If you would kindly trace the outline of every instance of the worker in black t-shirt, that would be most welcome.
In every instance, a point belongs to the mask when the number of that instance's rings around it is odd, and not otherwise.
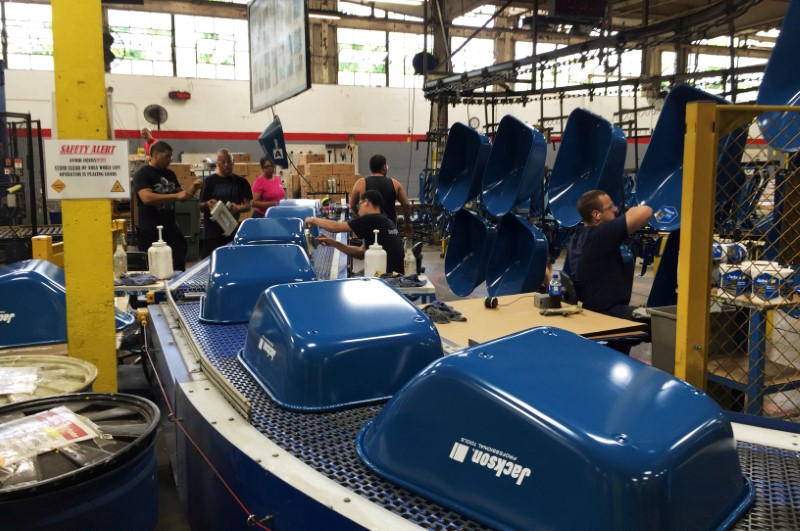
[[[204,186],[200,179],[195,179],[188,190],[182,189],[174,172],[167,167],[171,164],[173,150],[170,145],[163,141],[158,141],[151,146],[148,164],[139,169],[133,177],[133,183],[137,198],[137,244],[140,251],[147,252],[153,242],[158,240],[157,226],[163,226],[162,237],[172,251],[173,267],[176,271],[185,270],[185,260],[187,245],[184,237],[176,223],[174,205],[175,201],[185,201],[193,197],[196,192]]]
[[[201,254],[202,258],[209,256],[215,249],[232,242],[236,231],[226,237],[220,225],[211,219],[210,213],[218,201],[229,204],[229,209],[234,218],[238,220],[241,213],[251,211],[252,190],[249,183],[245,178],[233,173],[233,159],[228,149],[221,149],[217,152],[216,173],[205,179],[205,187],[202,193],[199,208],[204,213],[203,234],[201,245]]]
[[[629,208],[624,215],[617,217],[618,210],[609,195],[600,190],[592,190],[581,195],[577,204],[577,209],[583,220],[583,224],[577,228],[569,244],[568,255],[570,274],[579,300],[583,302],[583,307],[593,311],[620,318],[630,318],[632,309],[629,305],[632,291],[632,278],[625,273],[620,247],[630,234],[646,226],[654,212],[650,206],[643,205]]]
[[[387,253],[387,273],[404,273],[404,248],[396,226],[382,211],[383,203],[381,194],[376,191],[372,190],[362,194],[358,207],[359,211],[359,217],[346,222],[313,217],[307,217],[305,223],[307,227],[317,226],[331,233],[354,232],[358,238],[363,239],[363,245],[359,247],[345,244],[327,236],[322,235],[318,239],[321,244],[329,245],[354,258],[363,259],[367,247],[374,243],[374,229],[378,229],[378,243]]]

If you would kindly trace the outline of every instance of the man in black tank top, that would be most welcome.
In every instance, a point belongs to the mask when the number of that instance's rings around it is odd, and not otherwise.
[[[405,190],[401,183],[395,179],[387,177],[388,169],[386,157],[382,155],[374,155],[370,160],[370,166],[371,176],[359,179],[354,186],[350,198],[350,207],[353,212],[358,213],[358,205],[361,197],[367,190],[374,190],[381,194],[383,201],[383,212],[393,223],[397,224],[397,216],[395,206],[396,201],[400,202],[405,217],[404,228],[404,235],[409,237],[414,233],[411,221],[411,206]]]

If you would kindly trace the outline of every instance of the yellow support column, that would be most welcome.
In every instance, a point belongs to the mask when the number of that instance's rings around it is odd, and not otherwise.
[[[62,200],[64,240],[70,250],[65,255],[65,279],[67,294],[67,327],[69,355],[89,361],[97,366],[99,373],[94,385],[94,391],[113,392],[117,390],[117,379],[111,234],[111,203],[109,199]],[[101,0],[52,0],[53,37],[58,138],[74,140],[108,140],[108,132],[103,55]]]
[[[708,339],[711,254],[716,178],[717,142],[715,131],[717,111],[716,104],[709,102],[689,103],[686,108],[686,130],[684,152],[681,222],[676,333],[675,375],[700,389],[705,389]]]

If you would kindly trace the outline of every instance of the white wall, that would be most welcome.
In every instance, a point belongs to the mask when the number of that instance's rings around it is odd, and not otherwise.
[[[121,75],[108,74],[105,79],[108,86],[113,87],[114,129],[135,130],[148,125],[141,114],[148,104],[160,104],[168,110],[169,118],[162,128],[175,131],[219,132],[261,132],[273,116],[268,109],[252,115],[249,111],[249,82]],[[424,134],[428,129],[430,107],[421,90],[315,85],[310,90],[274,107],[280,117],[286,133],[317,133],[395,135]],[[33,117],[41,120],[44,128],[52,128],[54,77],[53,72],[6,70],[7,109],[13,112],[30,112]],[[587,108],[611,121],[618,105],[616,96],[597,96],[591,101],[586,97],[564,99],[564,115],[577,107]],[[538,123],[541,108],[537,101],[526,105],[502,105],[497,108],[498,120],[507,113],[530,123]],[[479,105],[449,107],[450,124],[456,121],[467,122],[470,116],[477,116],[484,125],[484,108]],[[191,91],[191,100],[182,103],[169,100],[166,94],[173,90]],[[558,100],[546,100],[544,116],[551,117],[559,115]],[[641,127],[653,127],[655,115],[644,114],[640,119]],[[623,107],[632,108],[632,98],[623,98]],[[641,99],[640,106],[647,104]]]

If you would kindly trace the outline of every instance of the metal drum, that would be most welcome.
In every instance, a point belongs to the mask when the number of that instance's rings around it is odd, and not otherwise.
[[[6,468],[13,473],[0,476],[0,510],[3,531],[65,530],[86,531],[96,530],[137,531],[154,529],[158,518],[158,486],[155,448],[156,430],[160,416],[158,408],[152,402],[132,395],[85,393],[33,400],[0,407],[0,434],[9,422],[35,419],[34,415],[54,415],[53,409],[63,406],[62,413],[74,412],[93,423],[102,435],[11,463]],[[81,433],[75,425],[63,425],[61,436],[78,437]],[[3,442],[8,442],[8,435],[2,435]]]
[[[93,364],[83,360],[66,356],[28,354],[24,355],[10,355],[0,356],[0,401],[0,405],[62,394],[90,391],[98,373],[97,369]],[[2,384],[4,375],[15,379],[17,384],[30,377],[27,371],[33,371],[35,379],[33,388],[21,388],[14,392],[9,392]],[[13,371],[18,371],[18,375],[14,375]]]

